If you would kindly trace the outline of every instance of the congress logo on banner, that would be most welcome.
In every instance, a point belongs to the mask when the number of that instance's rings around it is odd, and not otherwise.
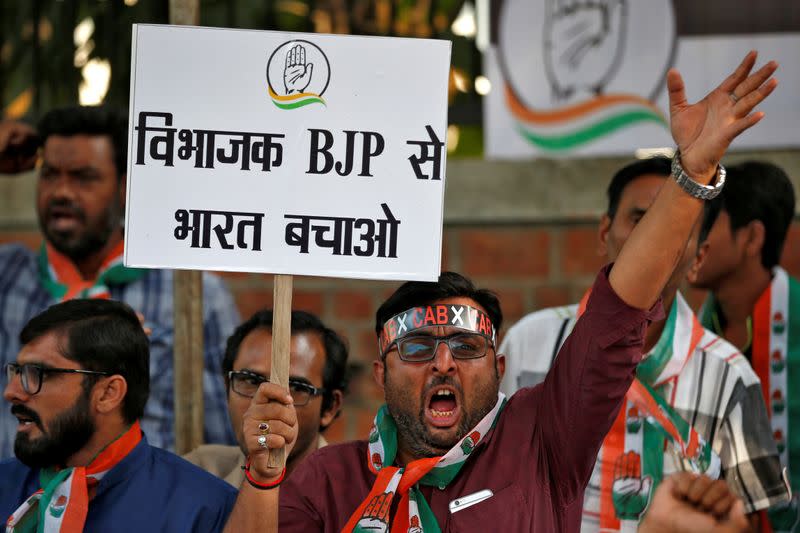
[[[555,153],[577,149],[635,124],[646,122],[658,124],[668,130],[668,119],[653,102],[664,86],[666,73],[672,65],[676,48],[675,18],[672,3],[668,0],[599,0],[590,2],[570,0],[503,0],[495,28],[499,64],[503,79],[505,104],[515,123],[516,129],[523,139],[540,150]]]
[[[267,64],[266,72],[269,94],[274,104],[281,109],[290,110],[318,103],[326,105],[322,96],[327,88],[330,80],[330,65],[326,55],[317,45],[305,40],[293,40],[284,43],[274,50],[270,56]]]

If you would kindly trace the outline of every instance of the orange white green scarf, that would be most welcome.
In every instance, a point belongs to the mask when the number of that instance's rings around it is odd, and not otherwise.
[[[601,472],[600,519],[600,531],[637,531],[639,521],[648,507],[656,488],[663,478],[665,450],[672,452],[684,469],[719,477],[722,462],[707,442],[672,407],[658,391],[664,384],[678,375],[694,352],[703,334],[703,328],[681,295],[677,293],[661,335],[655,346],[637,367],[637,375],[626,395],[623,406],[604,441],[599,459]],[[583,314],[588,295],[582,300],[578,313]]]
[[[44,288],[58,301],[63,301],[78,298],[110,298],[109,285],[126,284],[136,280],[143,276],[145,271],[141,269],[128,268],[123,265],[123,257],[124,245],[121,240],[102,263],[97,278],[93,280],[85,280],[77,268],[68,257],[60,253],[48,244],[43,244],[40,249],[38,261],[39,265],[39,278]]]
[[[343,533],[383,532],[402,533],[413,531],[420,533],[439,533],[441,529],[432,511],[418,487],[418,484],[445,487],[455,478],[475,447],[495,425],[505,404],[505,394],[499,393],[494,407],[468,434],[443,456],[420,459],[410,463],[405,467],[393,466],[397,451],[397,427],[385,404],[379,409],[369,436],[367,460],[370,470],[378,476],[370,492],[352,515],[343,529]],[[390,512],[394,497],[400,498],[395,517],[391,521]]]
[[[753,335],[752,350],[752,366],[761,382],[763,396],[767,405],[771,427],[782,465],[788,468],[792,488],[795,495],[789,504],[770,509],[770,520],[775,531],[793,531],[800,526],[800,514],[797,493],[800,489],[800,465],[790,465],[790,451],[800,452],[800,394],[794,394],[788,384],[798,382],[800,375],[795,374],[800,368],[800,332],[791,328],[800,316],[800,284],[789,276],[782,268],[776,267],[773,272],[773,279],[767,290],[760,296],[755,305],[752,318]],[[702,323],[711,330],[714,326],[713,314],[719,305],[711,294],[700,312]],[[724,332],[716,331],[720,336]]]
[[[131,452],[141,442],[141,429],[138,420],[116,440],[110,444],[95,457],[88,466],[66,468],[62,470],[44,469],[40,471],[40,484],[42,488],[29,497],[8,519],[6,525],[6,533],[73,533],[83,531],[89,505],[90,493],[107,473]]]

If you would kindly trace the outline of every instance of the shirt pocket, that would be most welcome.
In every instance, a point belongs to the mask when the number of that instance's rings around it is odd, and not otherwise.
[[[448,518],[445,532],[450,533],[471,532],[475,531],[492,532],[507,532],[530,531],[532,511],[525,501],[522,491],[517,484],[511,484],[497,491],[489,498],[454,513],[448,511]]]

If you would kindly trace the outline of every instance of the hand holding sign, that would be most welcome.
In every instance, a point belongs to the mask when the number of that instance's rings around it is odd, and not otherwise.
[[[298,429],[296,413],[291,396],[284,387],[271,383],[262,383],[256,393],[243,417],[243,433],[247,450],[251,474],[260,483],[273,482],[281,476],[284,464],[273,466],[268,460],[269,451],[286,447],[288,453],[295,441]]]
[[[311,81],[313,70],[313,63],[306,63],[306,52],[303,46],[298,44],[288,51],[286,57],[286,63],[284,73],[284,82],[286,94],[303,93],[309,85]]]

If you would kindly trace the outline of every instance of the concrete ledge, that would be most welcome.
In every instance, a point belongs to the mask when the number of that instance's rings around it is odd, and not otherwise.
[[[621,167],[630,162],[633,158],[593,158],[589,159],[542,159],[523,161],[449,160],[447,164],[447,185],[444,218],[446,224],[499,224],[584,222],[597,219],[606,209],[606,188],[613,174]],[[800,198],[800,150],[741,152],[726,157],[724,163],[730,164],[749,159],[767,160],[784,168],[791,178]]]

